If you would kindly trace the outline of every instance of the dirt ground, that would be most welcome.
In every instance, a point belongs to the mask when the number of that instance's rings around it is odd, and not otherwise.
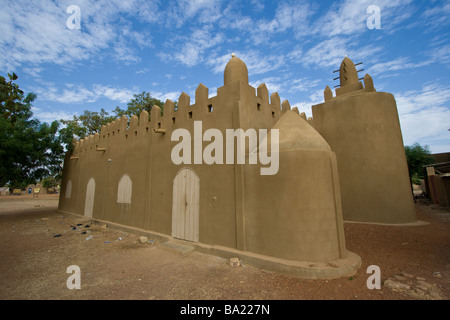
[[[450,294],[450,211],[435,205],[416,204],[418,219],[429,224],[418,226],[387,226],[368,224],[344,223],[347,249],[359,255],[362,260],[362,265],[354,276],[331,280],[306,280],[262,270],[246,265],[231,268],[229,260],[196,252],[184,255],[163,248],[158,241],[151,239],[143,244],[139,240],[140,235],[128,233],[98,224],[81,217],[57,211],[58,195],[41,195],[36,199],[26,196],[0,196],[0,300],[7,300],[217,300],[439,300],[449,300]],[[367,279],[372,275],[366,272],[370,265],[378,265],[381,271],[381,289],[368,290]],[[79,266],[81,273],[81,289],[68,290],[67,281],[71,275],[66,269],[72,265]]]

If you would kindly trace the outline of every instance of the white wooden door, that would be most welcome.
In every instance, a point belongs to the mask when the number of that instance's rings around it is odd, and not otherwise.
[[[93,214],[93,210],[95,193],[95,181],[92,177],[87,184],[86,193],[85,205],[84,214],[87,218],[88,217],[92,218]]]
[[[196,242],[199,240],[199,186],[200,182],[198,177],[192,169],[188,168],[183,168],[176,176],[173,181],[173,195],[172,218],[172,236],[181,239]]]

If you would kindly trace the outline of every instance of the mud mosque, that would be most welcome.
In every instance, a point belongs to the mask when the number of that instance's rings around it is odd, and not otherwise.
[[[361,265],[360,256],[346,249],[343,223],[349,221],[398,225],[417,222],[396,103],[392,94],[377,91],[369,74],[360,79],[354,63],[346,56],[338,70],[340,83],[334,94],[328,85],[324,92],[324,103],[312,106],[312,117],[308,119],[275,92],[270,95],[264,83],[255,88],[249,85],[248,70],[244,62],[234,55],[225,67],[223,87],[218,88],[216,97],[209,97],[209,89],[202,84],[196,88],[194,102],[185,92],[180,95],[177,106],[170,99],[165,102],[163,116],[159,107],[153,106],[150,115],[145,111],[128,119],[126,115],[103,127],[101,132],[74,142],[74,148],[65,158],[59,209],[155,237],[162,242],[187,244],[202,252],[228,258],[237,257],[248,264],[305,278],[336,278],[353,274]],[[253,130],[268,133],[259,137],[260,145],[268,145],[265,151],[257,145],[245,144],[245,163],[206,163],[200,160],[175,164],[171,152],[181,143],[171,136],[178,128],[194,136],[201,121],[201,135],[211,129],[224,136],[229,129]],[[247,161],[252,155],[268,151],[279,160],[276,174],[263,175],[260,170],[267,165]],[[225,143],[216,145],[215,154],[222,148],[225,155]],[[197,151],[192,144],[192,150],[182,151],[192,156]],[[204,148],[210,143],[203,141]]]

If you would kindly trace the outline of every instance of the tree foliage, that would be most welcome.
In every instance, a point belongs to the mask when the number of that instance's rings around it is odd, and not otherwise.
[[[74,138],[81,139],[85,137],[101,131],[101,127],[106,124],[110,122],[114,121],[115,117],[110,115],[102,108],[100,112],[93,112],[85,110],[83,114],[79,116],[73,116],[73,119],[69,120],[60,120],[64,127],[60,130],[60,134],[62,142],[67,150],[71,150],[73,146],[72,142]]]
[[[138,115],[144,110],[150,113],[153,106],[157,105],[163,110],[164,103],[155,98],[151,97],[150,93],[144,91],[139,94],[135,94],[125,110],[117,106],[112,116],[102,108],[99,113],[86,110],[79,116],[73,116],[73,119],[55,121],[50,124],[40,122],[32,117],[32,104],[37,96],[33,93],[25,94],[15,82],[18,78],[17,74],[8,74],[8,80],[0,75],[0,185],[8,184],[12,188],[23,188],[29,184],[33,184],[43,179],[48,184],[51,180],[53,184],[61,178],[63,161],[65,152],[73,147],[73,138],[80,139],[101,131],[101,127],[124,115],[130,118],[134,115]]]
[[[156,105],[161,108],[161,112],[163,111],[164,103],[155,98],[151,97],[150,93],[144,91],[139,94],[135,94],[134,96],[128,104],[126,109],[122,109],[117,106],[111,115],[103,109],[99,112],[93,112],[86,110],[84,112],[81,116],[73,116],[73,119],[69,120],[60,120],[64,127],[60,131],[61,138],[66,149],[71,151],[73,139],[81,139],[85,137],[101,131],[102,126],[107,124],[124,115],[130,118],[134,115],[140,115],[141,112],[145,110],[150,114],[151,109]]]
[[[156,105],[161,108],[161,114],[163,111],[164,103],[156,98],[151,97],[150,93],[144,91],[139,94],[134,94],[134,98],[127,104],[127,108],[128,109],[124,110],[118,107],[114,110],[116,116],[119,117],[126,115],[129,119],[134,115],[139,116],[141,112],[145,110],[150,114],[152,108]]]
[[[432,158],[431,153],[428,145],[422,146],[416,143],[411,146],[405,146],[405,150],[407,161],[410,177],[413,183],[418,183],[419,179],[425,179],[425,171],[424,166],[429,165],[434,163],[434,159]]]
[[[24,93],[14,81],[18,79],[17,74],[8,74],[9,81],[0,76],[0,185],[8,184],[14,188],[23,188],[28,184],[35,183],[39,180],[47,176],[58,176],[61,172],[61,165],[64,151],[58,134],[59,122],[55,121],[50,124],[45,123],[41,123],[37,120],[32,118],[31,104],[36,98],[36,94],[30,93],[25,96]]]

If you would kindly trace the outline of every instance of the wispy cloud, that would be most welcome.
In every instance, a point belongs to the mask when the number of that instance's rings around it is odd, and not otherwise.
[[[397,59],[390,61],[377,63],[371,66],[366,71],[372,75],[383,75],[383,77],[395,75],[394,71],[409,69],[414,69],[426,66],[432,64],[434,61],[434,59],[418,62],[411,62],[411,58],[402,57],[397,58]]]
[[[223,34],[214,30],[211,26],[205,26],[200,29],[195,29],[187,36],[176,36],[165,44],[168,49],[163,52],[159,52],[158,55],[162,60],[169,61],[175,61],[187,66],[190,67],[197,65],[203,62],[205,58],[205,55],[208,49],[222,43],[224,40]]]
[[[218,0],[179,0],[175,1],[171,1],[166,4],[167,8],[166,21],[165,20],[166,25],[174,25],[178,28],[191,21],[195,19],[197,23],[204,24],[208,24],[216,22],[222,15],[221,11],[222,5],[222,1]]]
[[[307,116],[308,117],[312,117],[312,113],[311,106],[316,105],[324,102],[324,89],[316,89],[309,95],[308,100],[295,102],[296,103],[291,104],[292,107],[297,107],[300,113],[304,112]]]
[[[382,47],[376,46],[371,44],[360,47],[359,45],[344,37],[335,37],[320,42],[308,50],[303,55],[299,55],[299,61],[305,66],[312,68],[322,67],[327,68],[334,68],[333,70],[338,69],[345,56],[347,56],[355,61],[362,61],[373,57],[378,53],[382,51]]]
[[[70,15],[66,11],[67,7],[74,1],[63,1],[59,2],[47,1],[3,1],[0,16],[0,69],[10,70],[26,63],[32,63],[36,65],[47,63],[53,63],[70,67],[74,63],[87,60],[97,55],[101,50],[109,49],[109,55],[113,60],[133,62],[140,60],[134,56],[134,46],[130,46],[130,42],[142,46],[149,46],[149,34],[145,31],[140,32],[130,29],[130,25],[117,18],[122,14],[132,13],[139,17],[135,12],[140,12],[141,7],[148,8],[150,2],[140,1],[130,1],[124,2],[115,0],[109,1],[77,1],[81,11],[81,29],[67,29],[66,22]]]
[[[269,54],[263,55],[259,52],[255,50],[250,50],[246,51],[236,51],[235,53],[237,57],[244,61],[247,67],[250,76],[256,76],[270,72],[279,69],[285,65],[285,59],[284,55],[280,54]],[[213,72],[217,74],[218,73],[222,73],[231,57],[230,53],[222,55],[218,56],[218,55],[209,57],[205,64],[211,66]]]
[[[120,102],[121,103],[125,103],[130,101],[134,94],[138,92],[139,91],[135,88],[136,89],[119,88],[115,87],[96,84],[93,87],[93,91],[96,96],[100,97],[104,97],[112,101]]]
[[[66,111],[61,110],[53,111],[44,111],[39,108],[37,108],[33,107],[32,109],[33,115],[35,118],[42,122],[50,123],[54,121],[65,120],[69,120],[73,119],[74,114],[73,113],[69,113]]]
[[[108,85],[94,84],[91,89],[86,88],[83,84],[66,84],[64,89],[60,90],[54,84],[48,83],[46,87],[37,87],[33,88],[33,91],[38,94],[38,99],[42,101],[56,102],[66,104],[93,103],[102,98],[105,98],[115,102],[124,103],[129,102],[133,95],[139,91],[137,87],[132,89],[115,87]]]
[[[168,99],[169,99],[173,101],[177,101],[182,92],[179,91],[175,91],[166,93],[158,92],[154,92],[153,91],[152,96],[161,101],[164,102]]]
[[[445,139],[449,141],[448,130],[450,126],[450,86],[443,86],[439,84],[433,83],[425,86],[420,90],[401,92],[395,94],[404,138],[405,145],[410,145],[419,141],[426,142],[430,144],[434,144]],[[439,152],[437,149],[432,151]]]
[[[381,28],[384,32],[390,33],[394,32],[398,28],[404,26],[404,22],[414,14],[414,8],[411,0],[345,0],[334,4],[326,14],[315,21],[312,28],[312,32],[326,37],[345,36],[350,36],[359,35],[367,31],[367,20],[371,14],[367,12],[368,6],[375,5],[380,8]]]
[[[137,71],[136,70],[136,74],[145,74],[151,71],[150,70],[149,68],[143,68],[141,69]]]
[[[450,21],[448,18],[450,15],[450,4],[448,1],[444,1],[444,3],[440,3],[436,1],[430,1],[433,7],[429,7],[422,12],[419,22],[427,27],[427,32],[428,32],[445,28],[450,25]]]

